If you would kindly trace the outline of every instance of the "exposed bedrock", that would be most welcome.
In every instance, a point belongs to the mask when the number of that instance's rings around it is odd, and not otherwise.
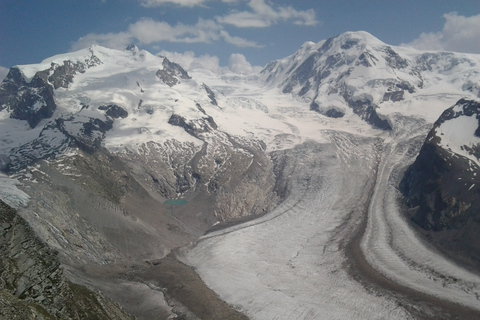
[[[121,310],[119,306],[101,295],[83,286],[72,283],[65,276],[56,252],[39,239],[30,226],[11,208],[0,200],[0,253],[2,257],[0,261],[0,319],[134,319]]]
[[[428,135],[414,163],[409,167],[404,176],[400,186],[410,210],[411,220],[423,229],[425,234],[443,251],[456,258],[480,270],[480,239],[477,234],[480,227],[480,171],[478,164],[479,150],[478,143],[473,145],[464,140],[465,145],[461,146],[462,154],[455,153],[448,146],[452,134],[459,134],[463,131],[468,130],[464,125],[456,126],[453,132],[443,132],[442,128],[462,119],[475,118],[480,120],[480,103],[474,101],[460,100],[456,105],[446,110],[438,120]],[[473,126],[469,133],[474,140],[478,130],[477,126]]]

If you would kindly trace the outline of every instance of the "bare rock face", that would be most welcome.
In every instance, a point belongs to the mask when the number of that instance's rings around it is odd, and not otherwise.
[[[78,73],[84,73],[86,69],[102,63],[92,52],[91,57],[83,61],[79,61],[73,62],[69,60],[64,61],[62,65],[54,63],[47,69],[37,72],[28,82],[24,77],[18,67],[11,68],[6,78],[0,86],[0,110],[7,108],[12,119],[27,120],[31,128],[35,128],[41,120],[51,118],[57,108],[54,97],[54,90],[60,88],[68,88],[69,84],[73,81],[74,75]]]
[[[110,104],[108,105],[103,105],[98,107],[99,110],[104,110],[106,111],[106,115],[110,116],[110,117],[115,119],[120,118],[124,118],[128,117],[128,112],[122,107],[118,105],[114,104]]]
[[[191,79],[187,72],[179,65],[175,63],[170,61],[165,57],[163,63],[163,69],[157,71],[156,76],[166,84],[171,87],[175,86],[176,84],[180,83],[180,79]]]
[[[120,309],[118,305],[85,287],[72,283],[66,279],[56,253],[38,239],[34,232],[25,221],[11,208],[0,200],[0,253],[3,257],[0,261],[0,319],[133,319]]]
[[[142,145],[142,152],[122,156],[133,169],[134,175],[148,187],[166,198],[173,198],[179,195],[186,197],[192,196],[204,203],[201,207],[213,213],[208,219],[212,221],[222,221],[243,216],[260,214],[270,210],[278,203],[279,199],[273,189],[275,178],[271,161],[265,152],[265,147],[261,142],[253,140],[243,140],[219,131],[211,116],[189,121],[175,113],[169,120],[169,124],[181,127],[189,134],[204,142],[202,146],[172,141],[162,144],[152,142]]]
[[[79,115],[72,115],[65,117],[60,117],[51,122],[44,127],[36,139],[26,144],[12,150],[9,159],[8,165],[5,171],[10,172],[14,172],[33,164],[38,161],[44,159],[53,159],[62,154],[68,147],[77,147],[87,152],[92,152],[100,147],[106,132],[112,128],[113,120],[110,118],[103,119],[87,117]]]
[[[363,120],[377,128],[385,130],[390,130],[392,129],[388,121],[379,117],[376,111],[377,107],[368,96],[354,97],[346,93],[344,95],[345,102],[346,101],[355,114],[359,115]]]
[[[212,105],[218,106],[218,104],[214,93],[206,84],[202,84],[202,86],[205,90],[207,93],[209,98]]]
[[[0,86],[0,101],[4,102],[0,106],[0,110],[7,108],[10,112],[11,118],[22,120],[26,120],[29,124],[31,128],[35,128],[40,121],[46,118],[50,118],[56,109],[56,104],[54,100],[53,86],[48,81],[43,73],[37,73],[33,79],[28,83],[24,79],[19,69],[14,67],[10,71],[6,78]]]
[[[435,123],[433,128],[428,135],[415,162],[409,167],[404,176],[400,186],[408,205],[411,209],[411,220],[425,230],[429,231],[430,236],[445,250],[454,253],[461,253],[475,264],[480,265],[480,239],[477,232],[480,227],[480,182],[478,162],[471,160],[480,157],[478,144],[470,145],[464,140],[465,145],[455,146],[447,132],[442,132],[442,126],[464,117],[479,121],[469,134],[473,137],[478,135],[480,119],[480,103],[462,99],[454,106],[446,110]],[[451,134],[462,132],[467,129],[461,126],[456,126]],[[451,150],[463,150],[462,154],[455,153]]]

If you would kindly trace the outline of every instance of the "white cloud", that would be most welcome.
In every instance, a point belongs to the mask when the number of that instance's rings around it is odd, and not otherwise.
[[[283,21],[293,21],[294,24],[299,25],[313,26],[318,23],[315,16],[315,12],[313,9],[305,10],[297,10],[289,6],[275,6],[264,0],[250,0],[248,5],[252,11],[244,11],[234,12],[223,16],[217,17],[217,21],[223,24],[228,24],[240,28],[255,27],[257,28],[268,27]]]
[[[137,0],[140,1],[141,5],[145,7],[154,7],[163,6],[169,4],[177,5],[185,7],[192,7],[204,5],[204,3],[208,1],[213,1],[211,0]],[[221,0],[222,2],[227,3],[237,3],[243,0]]]
[[[228,66],[220,66],[220,62],[218,56],[213,56],[206,54],[197,57],[193,51],[187,51],[183,53],[166,51],[162,51],[157,54],[167,57],[170,60],[177,63],[182,66],[185,70],[190,71],[197,69],[209,70],[210,71],[217,74],[226,74],[231,72],[239,74],[249,74],[261,71],[262,67],[260,66],[252,66],[247,60],[244,55],[236,53],[231,55],[228,62]]]
[[[444,14],[445,23],[441,32],[433,33],[422,33],[418,38],[407,44],[401,44],[424,50],[442,50],[473,53],[480,53],[480,14],[475,16],[468,17],[460,16],[455,12],[452,13]]]
[[[0,82],[3,81],[3,80],[7,75],[9,71],[9,69],[4,67],[0,66]]]
[[[152,7],[161,6],[167,4],[172,4],[189,7],[193,7],[196,6],[201,5],[206,1],[204,0],[140,0],[142,6],[148,7]]]
[[[195,25],[188,25],[180,23],[173,26],[163,21],[156,21],[152,19],[142,19],[128,26],[128,30],[124,32],[100,34],[89,34],[81,38],[71,45],[71,49],[76,50],[87,47],[95,43],[104,46],[117,49],[123,49],[129,44],[137,42],[141,45],[145,45],[162,42],[195,43],[212,43],[222,39],[226,42],[239,47],[260,47],[256,43],[240,37],[232,36],[226,31],[217,22],[210,20],[199,19]]]
[[[148,44],[165,41],[172,42],[195,43],[210,43],[214,41],[218,41],[220,38],[219,30],[222,28],[212,20],[207,20],[199,19],[196,25],[186,25],[180,23],[174,26],[162,21],[155,21],[151,19],[143,19],[129,26],[128,32],[132,37],[136,39],[142,44]]]
[[[78,40],[71,45],[71,50],[75,51],[83,48],[91,46],[93,44],[98,44],[107,47],[117,49],[124,49],[128,45],[132,43],[133,37],[129,33],[125,32],[121,32],[119,33],[115,33],[97,34],[91,33],[78,39]]]
[[[220,34],[225,41],[226,42],[230,44],[234,45],[237,47],[258,47],[256,48],[263,47],[263,46],[257,44],[256,42],[252,41],[239,37],[235,36],[231,36],[229,33],[224,30],[220,30]]]
[[[242,74],[250,74],[254,72],[260,72],[262,68],[263,67],[257,66],[253,67],[246,59],[247,58],[243,55],[238,53],[233,53],[229,58],[228,66],[230,70],[231,71],[235,73]]]
[[[212,56],[207,54],[197,57],[193,51],[187,51],[183,53],[166,51],[162,51],[157,54],[163,56],[165,56],[170,60],[177,63],[182,66],[185,70],[190,71],[196,69],[203,69],[211,71],[215,73],[220,74],[224,72],[220,66],[219,59],[217,56]]]

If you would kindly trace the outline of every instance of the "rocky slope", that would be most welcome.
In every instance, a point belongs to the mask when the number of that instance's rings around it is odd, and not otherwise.
[[[429,133],[415,161],[407,170],[401,184],[401,188],[411,209],[412,220],[425,230],[431,230],[429,236],[445,251],[453,255],[459,254],[473,265],[480,266],[480,240],[478,236],[478,229],[480,225],[480,168],[479,164],[480,154],[480,102],[462,99],[449,109],[445,110]]]
[[[2,257],[0,264],[0,319],[134,319],[129,316],[116,304],[96,292],[90,290],[85,287],[71,282],[66,278],[56,252],[51,249],[41,241],[30,227],[11,207],[0,201],[0,253]]]

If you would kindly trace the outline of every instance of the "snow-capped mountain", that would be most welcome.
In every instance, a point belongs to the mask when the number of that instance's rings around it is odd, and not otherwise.
[[[15,172],[41,159],[58,157],[72,147],[91,152],[103,146],[115,153],[120,153],[136,162],[141,160],[149,170],[145,173],[164,197],[173,197],[195,189],[200,185],[206,185],[209,192],[218,188],[217,179],[232,180],[232,166],[236,166],[236,171],[255,170],[255,154],[263,154],[263,147],[260,142],[253,139],[242,141],[217,128],[216,121],[204,110],[221,108],[216,104],[215,95],[207,85],[193,80],[182,67],[164,57],[155,56],[132,45],[123,52],[94,46],[69,55],[55,56],[35,66],[20,66],[12,68],[0,90],[2,101],[1,109],[13,119],[26,120],[30,128],[5,128],[5,134],[25,135],[25,139],[5,139],[1,153],[8,164],[7,171]],[[155,162],[160,158],[167,163],[165,169],[173,172],[158,172],[146,163]],[[246,214],[246,210],[262,210],[238,205],[239,214]],[[238,164],[246,160],[245,166]],[[228,172],[228,177],[220,178]]]
[[[422,107],[430,95],[440,95],[451,102],[463,97],[480,98],[478,65],[478,56],[445,52],[423,52],[407,48],[389,46],[364,31],[343,34],[318,43],[306,42],[299,51],[287,58],[269,63],[261,73],[261,78],[266,84],[279,87],[283,93],[290,93],[309,103],[311,109],[330,117],[340,117],[353,113],[380,129],[391,129],[387,115],[396,112],[408,113],[413,112],[424,117],[430,117],[436,114],[429,108]],[[401,108],[398,102],[403,102],[406,108]]]
[[[49,58],[38,64],[14,66],[0,86],[0,169],[18,181],[0,182],[7,188],[0,194],[5,201],[19,208],[19,213],[49,247],[59,252],[59,261],[65,266],[69,280],[97,289],[123,305],[126,311],[147,320],[160,310],[168,317],[187,316],[184,295],[171,296],[143,277],[163,263],[157,262],[177,247],[177,258],[195,267],[204,281],[222,298],[253,319],[297,317],[356,319],[426,317],[436,308],[422,312],[415,299],[390,297],[381,281],[367,290],[361,285],[376,276],[362,277],[361,265],[370,265],[374,272],[399,285],[436,297],[428,302],[451,314],[459,311],[441,303],[451,298],[478,316],[476,305],[480,282],[474,275],[460,271],[422,245],[403,218],[407,215],[395,205],[403,201],[413,208],[409,214],[420,227],[433,230],[456,229],[453,238],[429,234],[434,243],[461,237],[466,250],[454,258],[478,261],[477,223],[480,151],[478,102],[480,98],[480,55],[445,52],[427,52],[385,44],[366,32],[349,32],[317,43],[307,42],[290,57],[269,63],[258,75],[216,74],[200,69],[185,70],[175,62],[132,46],[120,51],[97,46]],[[145,306],[131,301],[143,301],[145,292],[162,296]],[[333,303],[323,295],[336,290],[338,299]],[[285,283],[268,269],[282,270]],[[118,273],[104,278],[105,266]],[[131,273],[124,273],[124,266],[133,265]],[[373,303],[378,309],[365,307]],[[16,183],[22,191],[11,187]]]

